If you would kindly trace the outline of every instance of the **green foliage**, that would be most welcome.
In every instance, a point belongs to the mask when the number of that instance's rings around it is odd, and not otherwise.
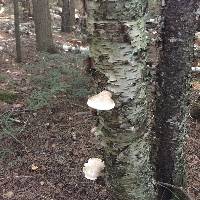
[[[27,65],[28,73],[32,74],[31,78],[31,82],[34,87],[32,94],[29,98],[28,103],[29,108],[33,109],[33,110],[42,108],[49,105],[52,100],[52,98],[58,94],[62,93],[63,94],[70,95],[78,97],[83,97],[89,95],[90,91],[89,84],[90,81],[88,76],[81,71],[81,70],[77,68],[77,62],[76,58],[72,57],[67,57],[67,58],[62,55],[56,54],[48,54],[44,53],[40,55],[39,60],[35,63],[31,65]]]
[[[27,148],[18,138],[17,136],[23,131],[24,127],[22,127],[16,126],[17,119],[14,118],[13,113],[14,112],[8,111],[10,112],[6,112],[0,115],[0,139],[1,141],[5,139],[9,138],[13,140],[25,148]],[[9,147],[10,148],[5,148],[7,147],[3,145],[1,146],[0,147],[0,159],[4,159],[9,155],[13,153],[12,149]]]
[[[28,100],[28,107],[31,109],[36,110],[48,105],[49,104],[50,94],[48,92],[44,91],[34,91]]]
[[[1,149],[0,152],[0,161],[2,158],[2,160],[6,158],[8,155],[12,153],[10,149]]]
[[[3,74],[0,74],[0,82],[3,82],[7,80],[5,79],[9,78],[5,75]]]
[[[0,116],[0,128],[1,126],[0,133],[0,140],[5,137],[8,136],[12,138],[19,143],[22,144],[17,138],[15,135],[17,135],[15,134],[21,131],[19,131],[20,129],[14,126],[14,122],[17,121],[13,118],[12,114],[14,113],[10,112],[6,112],[1,115]],[[0,154],[2,153],[1,151]]]
[[[6,103],[10,103],[14,102],[17,98],[17,94],[7,91],[3,90],[0,90],[0,100],[6,102]]]

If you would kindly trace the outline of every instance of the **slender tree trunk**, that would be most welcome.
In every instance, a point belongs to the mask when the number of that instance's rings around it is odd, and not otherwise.
[[[63,3],[62,1],[64,0],[58,0],[57,2],[57,6],[62,7]]]
[[[29,19],[30,16],[31,18],[32,14],[30,0],[24,0],[22,1],[23,13],[23,21],[28,21]]]
[[[184,158],[183,147],[187,130],[188,103],[189,80],[193,57],[193,41],[195,29],[195,8],[196,0],[167,0],[163,6],[163,10],[162,15],[164,19],[163,23],[163,27],[161,35],[162,41],[162,48],[160,56],[160,64],[157,73],[157,88],[155,120],[156,136],[158,141],[157,154],[157,180],[172,185],[184,187],[185,185],[185,162]],[[166,187],[160,185],[158,199],[164,200],[177,199],[177,195],[181,199],[186,199],[171,188],[166,189]],[[176,196],[173,195],[174,192]]]
[[[14,8],[14,15],[15,31],[16,47],[16,60],[17,62],[21,62],[22,58],[21,53],[21,45],[20,36],[19,17],[19,9],[18,0],[13,0]]]
[[[44,51],[48,52],[53,53],[55,52],[55,48],[53,42],[52,32],[51,27],[51,20],[49,8],[49,1],[47,0],[32,0],[33,6],[33,10],[35,26],[36,40],[37,49],[40,51]]]
[[[64,32],[70,32],[72,31],[75,24],[75,11],[74,0],[63,0],[62,14],[61,16],[62,20],[61,25],[61,31]]]
[[[198,22],[197,27],[197,31],[200,32],[200,15],[198,18],[197,24]]]
[[[196,11],[197,17],[196,15],[197,25],[197,30],[199,33],[200,29],[200,2],[198,2],[197,9],[197,13]]]
[[[101,91],[104,89],[111,91],[114,99],[116,103],[116,107],[111,111],[107,111],[99,112],[99,122],[98,131],[101,143],[104,147],[106,165],[108,182],[111,186],[113,193],[113,199],[118,200],[152,200],[156,199],[156,192],[154,186],[153,167],[151,163],[151,137],[148,132],[149,120],[149,114],[147,98],[147,71],[146,58],[147,40],[145,32],[145,14],[147,6],[147,0],[129,0],[123,1],[119,0],[111,1],[104,1],[88,0],[88,12],[89,16],[88,23],[88,29],[92,36],[90,44],[91,55],[94,61],[96,73],[95,74],[95,79],[98,80],[98,90]]]

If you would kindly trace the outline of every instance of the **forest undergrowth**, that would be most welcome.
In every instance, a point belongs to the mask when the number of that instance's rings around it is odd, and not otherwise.
[[[59,54],[37,54],[34,45],[34,40],[31,35],[22,37],[23,56],[23,62],[18,65],[15,61],[15,52],[14,35],[2,30],[0,34],[1,39],[0,44],[2,47],[0,58],[1,73],[0,80],[0,178],[0,199],[30,200],[51,199],[86,200],[91,199],[110,199],[110,196],[105,185],[105,181],[101,178],[96,182],[85,179],[82,171],[83,165],[90,157],[102,157],[102,150],[99,146],[95,137],[90,132],[95,124],[95,120],[86,104],[88,95],[93,92],[93,84],[90,77],[85,71],[85,67],[83,63],[85,56],[76,52],[62,52]],[[61,38],[56,35],[53,36],[60,42],[65,40],[65,38]]]

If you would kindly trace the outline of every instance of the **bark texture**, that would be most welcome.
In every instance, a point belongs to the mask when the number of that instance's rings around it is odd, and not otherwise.
[[[61,25],[61,31],[64,32],[70,32],[72,31],[75,24],[75,9],[74,0],[63,0],[62,13],[62,17],[61,15],[62,20]]]
[[[34,20],[35,26],[36,40],[37,49],[40,51],[44,51],[52,53],[55,52],[55,48],[53,44],[53,40],[51,26],[51,20],[49,8],[49,1],[47,0],[32,0],[33,6],[33,10]]]
[[[197,1],[193,0],[168,0],[162,3],[163,9],[162,15],[164,18],[161,36],[162,40],[162,48],[160,58],[160,64],[157,73],[156,109],[155,116],[156,136],[158,140],[157,159],[157,180],[169,184],[177,186],[185,186],[185,164],[183,150],[184,141],[187,133],[188,98],[190,72],[193,59],[193,42],[195,27],[195,6]],[[172,188],[168,188],[161,186],[159,189],[158,199],[166,200],[179,198],[184,199],[186,198],[175,192]]]
[[[129,0],[123,1],[119,0],[107,1],[88,0],[88,7],[89,18],[88,27],[89,31],[92,35],[90,44],[91,55],[94,60],[96,75],[96,79],[100,79],[98,86],[99,91],[105,89],[112,92],[117,106],[111,111],[99,113],[99,127],[97,133],[104,148],[108,181],[113,191],[113,199],[118,200],[152,200],[156,198],[156,193],[154,187],[153,171],[150,159],[151,149],[150,135],[148,133],[148,113],[147,90],[147,84],[146,75],[147,71],[146,60],[147,38],[145,32],[145,14],[147,6],[147,0]]]
[[[19,23],[20,25],[19,18],[19,9],[18,0],[13,0],[14,8],[14,15],[15,31],[16,47],[16,60],[17,62],[21,62],[22,58],[21,51],[21,45],[20,36],[20,32]]]

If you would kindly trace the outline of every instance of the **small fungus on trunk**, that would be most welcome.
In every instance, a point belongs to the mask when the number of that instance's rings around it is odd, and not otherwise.
[[[112,97],[112,96],[111,92],[105,90],[101,92],[100,93],[89,98],[87,102],[87,105],[92,108],[98,110],[110,110],[114,108],[115,106],[115,104],[111,97]]]

